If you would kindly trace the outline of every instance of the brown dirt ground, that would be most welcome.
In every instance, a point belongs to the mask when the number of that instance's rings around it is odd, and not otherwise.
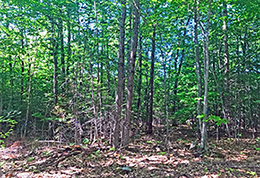
[[[27,143],[17,142],[6,148],[0,150],[0,177],[34,178],[39,177],[71,178],[101,177],[122,178],[120,177],[137,178],[146,178],[155,177],[162,178],[167,177],[180,178],[201,177],[205,178],[240,177],[256,177],[260,176],[260,150],[259,152],[260,145],[256,139],[241,138],[238,140],[222,138],[217,142],[211,137],[209,141],[209,151],[201,158],[197,148],[190,149],[190,146],[196,138],[190,127],[184,125],[171,129],[170,136],[168,144],[165,144],[165,132],[163,127],[156,127],[153,135],[140,134],[133,139],[127,150],[116,151],[105,143],[105,140],[102,144],[78,146],[80,145],[68,146],[48,146],[43,144],[34,146],[33,143]]]

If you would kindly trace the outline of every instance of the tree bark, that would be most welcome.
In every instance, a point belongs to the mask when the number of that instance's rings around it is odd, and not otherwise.
[[[184,57],[184,52],[185,38],[187,31],[187,30],[185,27],[184,34],[184,35],[182,43],[183,48],[181,52],[181,57],[178,68],[177,67],[179,52],[179,50],[177,50],[177,53],[175,59],[175,64],[174,62],[175,67],[175,71],[177,71],[176,76],[176,78],[174,84],[173,93],[177,99],[177,90],[179,78],[181,71],[182,66]],[[173,107],[173,112],[176,112],[176,102],[174,99],[173,104],[174,102]],[[188,19],[186,25],[187,26],[189,22],[190,19]],[[176,120],[175,121],[176,123]]]
[[[202,98],[202,86],[201,71],[201,67],[199,55],[199,51],[198,34],[198,30],[197,32],[198,24],[198,17],[197,19],[198,7],[197,0],[195,0],[195,6],[196,6],[194,14],[194,26],[195,44],[195,48],[196,66],[196,72],[198,85],[197,86],[197,95],[198,99],[197,104],[197,115],[201,115],[202,113],[201,96]],[[202,126],[201,119],[202,118],[197,119],[199,120],[198,130],[201,131]]]
[[[120,39],[119,50],[118,69],[118,87],[116,99],[116,104],[117,106],[115,120],[114,139],[113,145],[116,149],[118,148],[120,144],[119,142],[121,117],[122,109],[123,98],[124,86],[124,74],[125,48],[125,29],[126,9],[126,4],[125,0],[123,0],[121,1],[122,9],[122,15],[120,23]]]
[[[138,51],[139,59],[139,66],[138,71],[139,75],[138,84],[137,88],[138,87],[137,91],[138,95],[137,102],[138,113],[137,114],[137,118],[138,122],[140,119],[141,103],[141,95],[142,79],[142,38],[140,35],[139,40],[139,53]]]
[[[223,21],[224,41],[224,65],[225,71],[224,69],[225,81],[225,93],[224,97],[225,105],[224,103],[225,109],[224,108],[226,120],[227,118],[230,124],[231,121],[230,114],[230,89],[229,72],[229,58],[228,41],[228,35],[227,18],[228,18],[227,13],[227,5],[224,0],[223,7],[224,5],[223,16],[224,20]],[[228,125],[226,124],[229,137],[231,136],[230,133],[230,131]]]
[[[53,56],[53,87],[54,101],[54,105],[56,105],[58,101],[58,83],[57,85],[58,81],[57,77],[58,75],[58,43],[56,41],[54,33],[55,33],[54,24],[54,19],[50,19],[52,20],[51,24],[52,22],[52,34],[53,32],[52,39],[52,46],[53,50],[52,48]]]
[[[59,30],[60,46],[60,50],[61,54],[60,52],[61,58],[61,70],[62,78],[62,82],[64,82],[65,74],[65,59],[64,46],[64,42],[63,27],[63,20],[61,19],[59,19]],[[61,13],[62,13],[61,9],[60,12]]]
[[[204,30],[202,26],[201,27],[203,35],[203,45],[204,63],[204,105],[203,109],[204,119],[207,119],[208,105],[208,86],[209,68],[209,52],[208,48],[209,42],[209,28],[210,12],[211,14],[210,8],[211,4],[211,0],[209,2],[209,6],[208,10],[207,19],[206,31]],[[207,151],[207,122],[205,121],[202,122],[201,137],[201,142],[200,149],[201,147],[201,152]]]
[[[152,130],[153,116],[153,99],[154,89],[153,85],[154,81],[154,71],[155,55],[155,42],[156,32],[155,23],[153,26],[152,46],[151,57],[151,62],[150,79],[150,94],[149,92],[150,100],[149,117],[148,123],[148,127],[147,134],[152,134]]]
[[[132,108],[132,104],[133,88],[133,84],[135,68],[135,64],[136,56],[138,41],[138,33],[140,18],[139,10],[140,0],[134,0],[133,3],[134,9],[133,28],[133,39],[132,46],[131,57],[129,67],[128,79],[127,88],[127,97],[126,114],[125,121],[123,127],[122,142],[122,146],[124,147],[128,147],[129,143],[129,137],[130,123]]]
[[[69,64],[71,56],[71,27],[70,20],[71,16],[70,18],[71,15],[70,8],[68,8],[67,13],[67,19],[68,17],[67,24],[68,35],[67,42],[67,56],[66,67],[67,67],[66,71],[66,75],[69,76],[69,70],[70,64]],[[67,80],[66,82],[68,82]],[[67,87],[68,89],[68,86]]]
[[[167,76],[166,66],[167,64],[167,57],[164,57],[164,52],[163,54],[162,45],[160,49],[161,53],[161,56],[164,61],[163,66],[163,75],[164,83],[163,81],[164,85],[164,101],[165,103],[164,116],[167,124],[166,129],[166,135],[165,144],[167,148],[167,152],[169,156],[169,143],[168,145],[169,139],[169,120],[168,103],[168,93]]]

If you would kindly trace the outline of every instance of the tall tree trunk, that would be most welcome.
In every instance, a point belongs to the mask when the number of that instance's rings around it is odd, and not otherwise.
[[[95,38],[96,44],[95,43],[96,47],[96,56],[97,72],[97,86],[96,99],[97,117],[95,118],[98,118],[98,113],[100,108],[100,115],[101,113],[100,93],[100,69],[99,52],[99,44],[98,33],[98,29],[97,25],[98,27],[97,16],[97,10],[96,1],[94,1],[94,5],[95,17],[95,32],[96,40]]]
[[[174,60],[174,67],[175,73],[178,69],[177,66],[179,55],[179,47],[176,52],[176,54]],[[176,79],[175,79],[173,91],[173,92],[175,96],[175,92],[177,95],[177,87],[176,83],[177,75],[175,75]],[[174,114],[176,111],[176,101],[174,98],[173,102],[173,106],[172,110]],[[177,121],[175,118],[173,121],[173,126],[177,126]],[[179,42],[176,43],[179,45]],[[176,86],[176,90],[175,88]]]
[[[138,51],[139,59],[138,75],[139,74],[138,84],[137,88],[138,86],[137,92],[138,96],[137,101],[137,106],[138,110],[137,117],[138,122],[140,119],[141,103],[141,95],[142,79],[142,36],[140,36],[139,39],[139,53]]]
[[[121,116],[123,99],[124,85],[124,65],[125,49],[124,51],[125,45],[125,29],[126,9],[126,4],[125,0],[123,0],[121,1],[122,9],[122,17],[120,23],[120,39],[119,50],[118,69],[118,86],[116,100],[117,109],[116,110],[115,123],[114,136],[114,140],[113,144],[114,148],[118,148],[120,144],[119,142],[120,130]]]
[[[198,12],[198,7],[197,0],[195,0],[195,6],[196,6],[194,14],[194,25],[195,43],[195,51],[196,63],[196,67],[197,83],[198,83],[197,88],[197,95],[198,99],[197,104],[197,115],[201,115],[202,113],[202,106],[201,102],[202,92],[202,86],[201,71],[201,67],[199,55],[199,51],[198,34],[198,30],[197,32],[198,24],[197,14]],[[199,120],[198,131],[201,131],[202,126],[201,119],[200,117]]]
[[[182,43],[183,48],[181,52],[181,57],[178,68],[177,67],[179,52],[179,50],[177,50],[177,53],[175,59],[175,64],[174,62],[175,67],[175,71],[177,71],[176,76],[176,78],[174,84],[173,93],[176,97],[177,99],[177,90],[179,78],[181,71],[182,66],[184,57],[184,52],[185,38],[187,31],[187,30],[185,27],[184,34],[184,35]],[[173,104],[174,102],[173,107],[173,112],[176,112],[176,102],[174,99]],[[190,19],[188,19],[186,25],[187,26],[189,22]],[[176,123],[176,120],[175,121]]]
[[[164,61],[163,66],[163,71],[164,87],[164,101],[165,103],[164,116],[167,124],[166,129],[166,135],[165,144],[167,148],[167,152],[169,156],[169,143],[168,145],[169,139],[169,120],[168,103],[168,93],[167,76],[166,66],[167,64],[167,59],[168,58],[164,57],[163,49],[162,51],[162,45],[160,49],[161,53],[161,57]],[[162,40],[161,41],[162,43]]]
[[[94,88],[94,82],[93,69],[93,65],[91,61],[89,62],[90,64],[91,80],[91,99],[92,107],[95,119],[94,117],[94,136],[93,143],[97,141],[96,140],[98,139],[98,134],[97,123],[98,115],[95,104]]]
[[[227,10],[227,5],[224,0],[223,7],[224,5],[223,18],[224,18],[223,22],[224,40],[224,64],[225,72],[224,70],[225,80],[225,93],[224,97],[225,101],[224,107],[225,106],[225,112],[224,116],[226,120],[227,118],[230,124],[231,123],[230,112],[230,89],[229,72],[229,58],[228,41],[228,36],[227,17],[228,19]],[[229,137],[230,137],[230,133],[228,125],[226,124]]]
[[[27,129],[28,122],[29,118],[30,110],[31,94],[31,90],[32,76],[31,61],[29,58],[28,62],[29,62],[28,74],[29,78],[28,85],[28,96],[27,101],[28,99],[27,104],[26,114],[25,118],[26,118],[24,125],[24,130],[22,131],[24,131],[21,137],[25,138]]]
[[[138,29],[140,20],[140,16],[139,12],[140,8],[140,0],[134,0],[134,5],[133,3],[134,9],[133,28],[133,40],[132,45],[131,58],[129,66],[128,80],[127,87],[127,98],[126,113],[125,122],[123,126],[122,142],[122,146],[124,147],[128,147],[129,143],[129,137],[130,123],[132,108],[132,104],[133,88],[133,84],[135,68],[135,64],[136,56],[138,41]]]
[[[4,77],[5,79],[5,75],[2,74],[4,74],[4,70],[2,69],[6,68],[4,66],[4,62],[2,62],[1,67],[1,76],[0,74],[1,78],[1,84],[0,97],[1,95],[0,100],[0,115],[1,115],[3,111],[3,107],[4,103],[3,104],[4,100],[4,92],[5,88],[4,90],[5,86],[4,82],[5,83]]]
[[[70,18],[71,14],[70,9],[68,9],[67,12],[67,17],[68,15],[67,19],[68,17],[67,24],[68,35],[67,42],[67,53],[66,68],[67,66],[66,72],[67,78],[69,75],[69,70],[70,64],[69,64],[71,56],[71,27],[70,20],[71,16]],[[68,88],[68,84],[67,86],[66,90]],[[67,80],[66,82],[68,82]]]
[[[62,82],[64,82],[65,74],[65,59],[64,46],[64,42],[63,27],[63,20],[61,19],[59,19],[59,30],[60,46],[60,50],[61,54],[60,52],[61,58],[61,70]],[[60,12],[61,13],[62,13],[61,9]]]
[[[144,97],[144,104],[145,110],[144,114],[145,112],[144,116],[146,125],[146,127],[148,126],[147,122],[148,124],[149,112],[149,81],[148,77],[149,73],[148,75],[148,70],[145,70],[146,88],[145,86]],[[144,67],[148,67],[146,64]],[[145,55],[148,56],[148,54]]]
[[[129,29],[128,33],[129,38],[127,42],[126,43],[126,64],[124,68],[126,74],[129,70],[129,68],[131,56],[131,52],[132,38],[132,32],[131,34],[132,30],[132,6],[130,3],[129,18]],[[126,76],[124,76],[123,89],[124,89],[123,94],[123,102],[126,101],[126,97],[127,93],[125,89],[127,87],[125,87],[127,80],[126,81]]]
[[[109,62],[106,62],[105,67],[106,72],[107,76],[107,81],[106,79],[108,90],[109,95],[112,96],[111,87],[110,88],[111,84],[109,83],[111,83],[110,68]],[[107,39],[106,48],[106,58],[109,59],[109,43],[108,45],[109,41]]]
[[[209,24],[210,16],[211,10],[210,12],[211,4],[211,0],[209,2],[207,21],[206,29],[205,31],[201,25],[201,29],[203,34],[203,45],[204,63],[204,101],[203,114],[205,115],[204,118],[205,119],[207,118],[208,104],[208,87],[209,69],[209,52],[208,48],[209,42]],[[201,135],[201,145],[200,143],[201,152],[207,151],[207,122],[205,121],[202,122]],[[198,21],[199,23],[201,22],[199,21]]]
[[[13,109],[13,66],[11,62],[12,59],[10,55],[9,57],[10,63],[9,64],[10,78],[10,89],[11,87],[10,92],[11,92],[10,94],[9,107],[8,105],[9,109]]]
[[[58,74],[58,44],[55,39],[55,35],[53,34],[55,34],[54,23],[54,19],[50,19],[52,20],[51,24],[52,22],[52,34],[53,32],[52,39],[52,46],[53,50],[52,48],[53,56],[53,87],[54,101],[54,105],[56,105],[58,101],[58,86],[57,82],[58,84],[58,78],[57,80]]]
[[[149,117],[148,124],[148,128],[147,132],[148,134],[152,134],[152,130],[153,116],[153,99],[154,89],[153,85],[154,81],[154,71],[155,55],[155,42],[156,30],[155,25],[153,25],[153,29],[152,44],[151,58],[151,62],[150,79],[150,94],[149,92],[150,100]]]

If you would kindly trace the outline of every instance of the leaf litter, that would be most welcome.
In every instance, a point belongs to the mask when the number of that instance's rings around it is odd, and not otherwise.
[[[49,147],[42,145],[37,150],[31,151],[16,142],[11,146],[0,150],[0,177],[15,177],[20,178],[35,177],[50,177],[65,178],[73,177],[77,178],[94,177],[109,177],[113,178],[126,177],[136,177],[140,178],[159,177],[176,177],[183,178],[196,177],[211,178],[234,177],[256,177],[260,176],[260,151],[257,150],[257,144],[256,139],[244,139],[240,138],[239,141],[223,138],[217,142],[212,138],[209,142],[209,152],[202,157],[198,154],[198,148],[190,147],[197,138],[191,134],[195,132],[190,128],[182,126],[173,129],[168,144],[168,149],[164,142],[162,128],[156,127],[153,135],[140,134],[138,138],[133,139],[128,149],[116,151],[104,143],[102,144],[93,146],[89,145],[55,146]]]

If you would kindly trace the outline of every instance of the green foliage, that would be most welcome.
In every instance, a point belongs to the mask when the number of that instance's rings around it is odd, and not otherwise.
[[[159,152],[156,154],[161,155],[166,155],[168,153],[164,152]]]
[[[67,140],[75,135],[92,133],[87,129],[90,119],[104,119],[100,123],[109,123],[104,128],[109,128],[114,116],[118,68],[119,22],[121,18],[121,10],[114,1],[100,1],[96,4],[97,16],[95,20],[94,6],[92,1],[53,1],[47,0],[43,2],[24,0],[26,1],[1,1],[0,8],[0,41],[0,120],[1,124],[0,143],[14,130],[17,135],[26,129],[33,136],[54,139],[62,139]],[[142,0],[140,12],[145,21],[141,20],[139,31],[141,48],[138,52],[136,64],[139,68],[139,60],[142,55],[142,66],[135,72],[132,117],[140,122],[146,122],[149,114],[150,77],[149,72],[151,65],[150,58],[152,27],[156,23],[156,58],[154,75],[154,101],[153,116],[160,119],[162,123],[166,123],[166,117],[177,123],[184,123],[189,119],[195,120],[197,113],[197,102],[203,100],[204,96],[198,97],[198,83],[195,69],[194,39],[193,32],[194,1],[189,2],[166,0],[162,1],[156,0],[150,1]],[[255,122],[259,115],[260,92],[259,73],[259,12],[259,6],[257,1],[229,1],[228,18],[223,17],[223,6],[221,1],[213,1],[211,5],[209,50],[210,62],[209,91],[209,113],[197,117],[207,122],[211,121],[220,126],[227,123],[227,119],[222,119],[226,104],[230,105],[230,119],[242,118],[241,122],[248,125]],[[128,62],[131,52],[132,26],[133,18],[131,5],[127,5],[126,30],[126,43],[125,79],[128,75]],[[228,37],[229,63],[229,74],[225,74],[225,66],[223,44],[223,37],[226,32]],[[203,27],[206,21],[208,10],[208,1],[201,1],[199,5],[200,23]],[[202,74],[204,69],[203,58],[202,30],[198,27],[200,60]],[[18,116],[7,115],[11,110],[22,111]],[[223,20],[227,20],[228,32],[223,31]],[[229,92],[225,88],[227,75],[230,80]],[[57,79],[57,91],[52,90]],[[85,138],[82,143],[87,144],[91,141]],[[230,101],[226,101],[225,96],[230,96]],[[126,113],[124,104],[122,116]],[[141,105],[137,106],[139,96]],[[58,62],[54,65],[55,57]],[[138,90],[141,86],[140,97]],[[57,96],[58,104],[54,101]],[[139,78],[141,83],[139,87]]]
[[[30,157],[26,160],[29,162],[32,162],[35,158],[34,157]]]
[[[199,115],[196,117],[204,120],[201,120],[205,122],[214,121],[218,127],[219,126],[222,124],[224,124],[228,123],[228,119],[223,119],[219,116],[212,115],[212,114],[207,118],[205,120],[205,116],[207,115],[204,114],[200,114],[202,115]]]
[[[50,152],[48,151],[44,151],[43,154],[45,156],[49,156],[50,154]]]
[[[260,138],[258,136],[256,139],[258,144],[260,144]]]
[[[254,177],[258,177],[257,176],[256,172],[250,171],[247,172],[247,173]]]
[[[115,151],[115,149],[116,148],[112,147],[108,150],[113,151]]]
[[[83,141],[84,144],[89,144],[90,142],[88,138],[85,138]]]
[[[17,121],[13,119],[10,118],[12,118],[19,115],[20,113],[21,112],[13,111],[13,112],[9,112],[8,114],[4,116],[0,116],[0,124],[3,126],[1,127],[5,126],[5,131],[0,131],[0,144],[3,148],[4,144],[3,146],[4,143],[4,140],[1,139],[6,139],[13,130],[13,129],[17,123]]]

